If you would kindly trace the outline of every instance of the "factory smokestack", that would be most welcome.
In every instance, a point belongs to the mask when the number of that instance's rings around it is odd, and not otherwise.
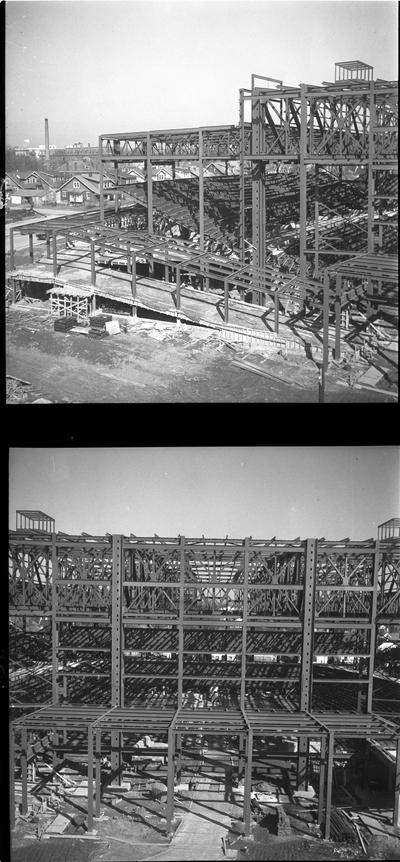
[[[49,129],[48,120],[49,119],[45,118],[45,157],[47,164],[49,161],[50,156],[49,147]]]

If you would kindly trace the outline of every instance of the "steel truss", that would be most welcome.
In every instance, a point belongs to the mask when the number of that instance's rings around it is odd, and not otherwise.
[[[10,617],[13,622],[11,704],[19,714],[40,706],[40,711],[18,720],[13,729],[21,728],[23,752],[30,743],[26,732],[33,727],[57,731],[53,745],[60,747],[59,729],[89,732],[89,772],[93,732],[98,756],[99,734],[110,751],[113,776],[119,776],[122,766],[123,733],[140,735],[149,730],[149,716],[154,715],[159,734],[169,738],[168,825],[172,819],[173,751],[179,752],[185,727],[200,727],[210,715],[213,734],[238,735],[240,751],[247,760],[247,789],[251,780],[252,735],[275,736],[285,720],[298,738],[298,786],[309,781],[309,738],[321,732],[328,747],[328,778],[332,764],[334,738],[337,734],[379,738],[379,734],[395,727],[374,713],[373,671],[377,623],[398,619],[400,602],[400,541],[392,521],[380,528],[379,539],[362,541],[314,539],[277,540],[233,539],[70,535],[26,527],[10,533]],[[26,631],[41,644],[40,664],[23,654]],[[250,795],[245,791],[244,822],[248,828]],[[350,671],[339,664],[344,656],[357,661]],[[333,724],[332,712],[341,704],[340,727]],[[320,666],[314,662],[317,655],[329,657],[333,664]],[[19,675],[29,667],[29,681]]]

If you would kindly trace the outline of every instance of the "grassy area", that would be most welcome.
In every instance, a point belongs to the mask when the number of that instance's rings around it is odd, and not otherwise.
[[[6,222],[9,223],[18,222],[27,219],[32,219],[40,216],[41,215],[34,210],[25,208],[19,209],[10,209],[6,210]]]

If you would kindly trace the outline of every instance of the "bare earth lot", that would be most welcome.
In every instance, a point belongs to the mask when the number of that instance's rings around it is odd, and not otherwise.
[[[218,334],[200,327],[160,323],[138,319],[127,332],[97,340],[74,332],[66,334],[54,331],[47,303],[30,304],[18,303],[7,311],[7,375],[27,381],[31,386],[24,386],[10,380],[8,403],[30,403],[39,397],[58,403],[234,402],[291,402],[316,403],[318,399],[318,374],[315,364],[303,356],[285,359],[279,356],[271,358],[224,344]],[[334,402],[379,401],[393,403],[393,398],[384,394],[359,390],[339,385],[333,375],[328,376],[326,400]],[[249,362],[277,377],[274,381],[234,366],[233,359]]]

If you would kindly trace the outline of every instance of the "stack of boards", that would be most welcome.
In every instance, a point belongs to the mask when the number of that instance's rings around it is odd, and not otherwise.
[[[106,328],[106,323],[112,321],[112,315],[102,314],[97,315],[90,316],[90,327],[88,333],[89,337],[96,338],[103,338],[109,334]]]

